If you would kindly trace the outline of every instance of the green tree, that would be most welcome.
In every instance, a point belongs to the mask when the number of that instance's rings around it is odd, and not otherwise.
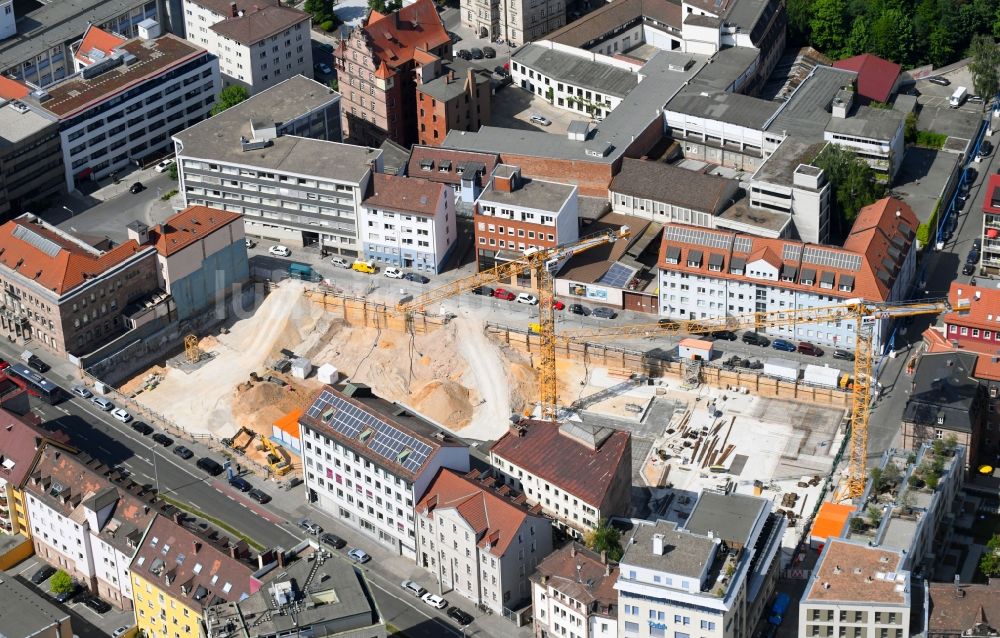
[[[848,34],[848,19],[847,8],[845,0],[814,0],[811,8],[810,27],[812,45],[830,57],[838,57],[846,45]]]
[[[59,594],[68,593],[72,591],[74,587],[73,581],[69,574],[63,570],[59,570],[50,578],[50,589],[52,593]]]
[[[303,7],[304,11],[310,15],[314,24],[319,24],[332,20],[334,15],[333,8],[334,4],[333,0],[306,0]]]
[[[618,562],[624,554],[620,541],[620,531],[607,523],[607,521],[602,521],[597,527],[586,534],[584,540],[587,547],[592,550],[598,552],[605,551],[608,560]]]
[[[972,59],[969,65],[969,69],[972,74],[975,93],[988,100],[995,95],[1000,87],[1000,51],[992,37],[982,34],[973,36],[970,48],[970,55]]]
[[[904,139],[906,144],[911,144],[916,140],[917,134],[917,117],[916,113],[912,112],[907,114],[904,124]]]
[[[855,156],[850,150],[831,144],[825,147],[823,151],[813,162],[816,166],[823,169],[832,185],[834,210],[835,236],[842,237],[856,217],[861,208],[873,202],[884,194],[884,187],[876,181],[874,172],[868,164]]]
[[[983,552],[980,561],[980,569],[985,576],[990,577],[996,577],[1000,576],[1000,534],[996,534],[987,543],[987,551]]]
[[[216,103],[211,112],[212,115],[216,115],[249,98],[249,93],[245,87],[238,85],[230,85],[223,88],[217,97]]]
[[[845,57],[850,57],[868,52],[871,48],[871,34],[870,25],[867,20],[856,20],[853,25],[843,53]]]
[[[786,9],[788,24],[788,45],[804,45],[809,43],[811,11],[812,0],[787,0],[786,5]]]
[[[376,11],[382,14],[389,14],[399,10],[402,5],[401,0],[368,0],[368,5],[369,9]]]
[[[871,21],[870,36],[871,34],[870,46],[867,50],[879,56],[907,66],[912,62],[915,45],[913,21],[906,11],[893,7],[882,11]]]
[[[168,175],[172,180],[177,181],[178,179],[178,171],[177,162],[176,160],[168,167]]]
[[[875,505],[870,505],[866,513],[867,518],[869,523],[871,527],[878,527],[882,519],[882,513],[880,509]]]

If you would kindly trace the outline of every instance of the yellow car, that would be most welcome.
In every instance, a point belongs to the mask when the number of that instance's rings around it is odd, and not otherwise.
[[[373,274],[376,273],[376,269],[374,265],[370,262],[359,260],[355,260],[351,266],[353,270],[369,274]]]

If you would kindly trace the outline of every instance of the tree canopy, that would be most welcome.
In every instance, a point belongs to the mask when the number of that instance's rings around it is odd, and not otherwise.
[[[1000,534],[996,534],[987,542],[987,551],[984,551],[980,560],[980,569],[983,574],[988,577],[996,577],[1000,576]]]
[[[216,99],[216,103],[211,112],[212,115],[216,115],[249,98],[249,94],[246,88],[240,85],[228,85],[222,89]]]
[[[606,521],[602,521],[596,528],[585,535],[585,543],[588,548],[597,552],[605,551],[608,560],[618,562],[624,554],[620,541],[620,531],[616,528],[612,526]]]
[[[60,594],[73,592],[74,584],[69,574],[65,570],[60,570],[51,576],[49,583],[51,593]]]
[[[978,34],[973,37],[970,49],[971,61],[969,65],[969,69],[973,77],[973,84],[975,93],[982,96],[994,96],[1000,88],[1000,53],[992,36]]]
[[[836,145],[829,144],[813,163],[824,170],[831,184],[833,196],[832,230],[836,238],[841,238],[846,234],[861,208],[870,204],[883,196],[885,189],[876,179],[873,169],[851,151]]]

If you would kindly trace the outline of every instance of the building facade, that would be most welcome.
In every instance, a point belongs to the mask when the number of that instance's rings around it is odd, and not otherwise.
[[[610,563],[604,553],[599,554],[572,542],[546,557],[531,576],[533,625],[535,638],[570,636],[577,638],[617,638],[618,601],[615,587],[619,573],[618,566]]]
[[[312,78],[312,49],[310,39],[311,18],[308,14],[274,0],[258,0],[254,2],[230,2],[226,0],[184,0],[186,39],[218,56],[223,85],[237,84],[245,87],[253,94],[300,74]]]
[[[0,77],[0,98],[11,101],[0,107],[0,191],[0,221],[5,221],[20,214],[33,205],[65,191],[63,163],[58,123],[54,118],[30,109],[18,100],[29,95],[28,86]]]
[[[373,192],[364,202],[359,211],[359,229],[365,258],[376,262],[419,271],[440,273],[457,242],[456,217],[453,190],[441,184],[415,177],[393,176],[377,173],[372,178]]]
[[[447,468],[465,472],[469,470],[469,451],[466,446],[412,411],[378,397],[366,385],[350,383],[339,388],[324,386],[300,420],[302,455],[308,500],[322,510],[403,556],[416,560],[418,544],[413,509],[416,502],[422,497],[439,469]]]
[[[515,47],[543,37],[550,32],[566,25],[566,0],[546,0],[534,3],[523,0],[461,0],[460,9],[462,25],[476,32],[477,37],[494,41],[499,38],[508,41]]]
[[[478,69],[460,59],[441,65],[434,78],[418,83],[416,90],[416,108],[418,112],[418,142],[424,145],[440,145],[450,130],[475,131],[490,122],[492,93],[490,74]]]
[[[561,424],[545,421],[523,421],[513,425],[490,449],[490,463],[499,479],[511,488],[524,494],[529,504],[541,506],[543,512],[554,520],[556,526],[579,538],[611,517],[628,514],[630,508],[631,470],[631,438],[629,433],[605,428],[596,429],[570,423]],[[557,449],[561,452],[557,456],[550,453]]]
[[[979,264],[981,272],[990,275],[1000,274],[1000,175],[989,175],[987,183],[984,189],[986,193],[982,207],[983,213],[983,224],[981,233],[982,252]]]
[[[417,141],[416,83],[415,70],[421,66],[433,66],[435,61],[451,59],[451,41],[432,0],[419,0],[389,15],[371,12],[366,24],[356,26],[334,51],[334,61],[344,102],[341,115],[343,138],[353,143],[378,146],[387,138],[406,147]]]
[[[485,605],[499,614],[506,609],[518,609],[530,596],[529,576],[538,564],[552,549],[551,524],[538,507],[528,508],[522,495],[505,490],[494,491],[495,479],[474,471],[465,476],[448,469],[441,469],[415,507],[419,525],[418,564],[433,574],[438,581],[442,592],[453,591],[480,605]]]

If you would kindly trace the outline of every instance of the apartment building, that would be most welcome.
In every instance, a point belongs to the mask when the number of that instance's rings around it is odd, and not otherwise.
[[[132,609],[133,591],[129,568],[143,535],[156,515],[156,493],[148,492],[141,496],[126,489],[113,480],[111,471],[98,461],[74,455],[58,447],[46,446],[41,452],[24,486],[35,553],[45,561],[67,572],[84,586],[121,609]]]
[[[620,562],[618,582],[619,638],[657,637],[687,633],[712,638],[749,638],[771,598],[777,578],[781,539],[787,524],[786,518],[773,514],[769,500],[743,495],[702,492],[683,529],[672,521],[640,522],[623,543],[625,553]]]
[[[670,224],[665,227],[660,256],[660,313],[663,317],[686,319],[831,305],[859,297],[869,301],[894,301],[908,298],[915,271],[916,231],[917,219],[905,202],[889,197],[862,208],[843,247],[817,246],[796,241],[768,239],[749,235]],[[841,323],[793,325],[768,328],[767,333],[794,341],[805,341],[853,350],[855,326],[850,321]],[[887,319],[875,323],[874,342],[878,348],[887,329]]]
[[[348,37],[342,39],[334,51],[334,61],[344,102],[341,115],[343,138],[353,143],[378,146],[387,138],[406,147],[417,141],[416,70],[423,65],[432,68],[437,61],[451,59],[451,40],[432,0],[418,0],[389,15],[371,12],[366,24],[355,26]]]
[[[602,119],[614,109],[639,82],[642,65],[629,61],[610,57],[545,40],[527,43],[516,51],[510,60],[510,70],[513,83],[560,108],[574,112],[582,117]]]
[[[131,567],[131,586],[135,594],[135,623],[142,635],[152,638],[201,638],[210,634],[202,616],[207,607],[218,604],[242,600],[253,594],[252,574],[260,568],[257,560],[250,560],[250,553],[245,541],[231,543],[227,537],[213,530],[190,529],[163,515],[156,515],[142,538]]]
[[[19,100],[31,93],[26,85],[0,76],[0,133],[0,213],[0,222],[15,217],[34,205],[65,191],[63,162],[58,123],[56,119],[30,109]]]
[[[987,275],[995,275],[1000,274],[1000,175],[989,175],[985,189],[985,195],[982,207],[983,213],[983,224],[981,234],[982,252],[979,263],[980,272]]]
[[[460,4],[461,19],[463,26],[473,30],[479,38],[491,40],[501,39],[511,42],[513,46],[518,46],[541,38],[553,30],[558,29],[566,24],[566,0],[544,0],[540,2],[531,2],[523,0],[462,0]]]
[[[416,177],[394,176],[377,173],[372,178],[372,194],[365,199],[359,211],[359,227],[365,258],[374,262],[438,274],[457,243],[457,229],[453,190],[441,184]]]
[[[847,148],[871,167],[879,181],[890,184],[901,166],[905,152],[904,127],[906,114],[898,110],[855,105],[856,91],[852,88],[839,90],[831,105],[832,117],[824,132],[824,139],[833,144]]]
[[[845,636],[852,638],[880,636],[888,638],[907,638],[910,634],[910,572],[902,565],[905,551],[878,547],[870,547],[862,543],[833,538],[826,544],[799,604],[799,637],[828,637]]]
[[[277,0],[261,0],[233,2],[226,0],[183,0],[186,39],[218,56],[223,85],[237,84],[246,87],[252,95],[299,74],[312,78],[312,50],[310,36],[311,19],[309,14]]]
[[[441,467],[467,473],[469,469],[469,451],[467,446],[410,409],[380,398],[367,386],[354,382],[340,387],[324,386],[299,420],[308,501],[381,544],[416,561],[418,544],[413,509]]]
[[[22,583],[10,572],[0,571],[0,635],[30,638],[73,638],[74,635],[71,616],[65,608],[57,605],[42,593]]]
[[[84,0],[79,2],[58,2],[36,3],[14,7],[7,3],[10,13],[4,8],[2,17],[10,16],[16,20],[17,24],[9,24],[8,29],[17,29],[17,25],[29,29],[17,37],[9,37],[0,41],[0,74],[44,88],[74,73],[73,57],[81,36],[90,25],[126,38],[133,38],[139,35],[139,25],[146,20],[154,20],[163,24],[167,15],[163,13],[169,3],[160,3],[155,0]]]
[[[569,636],[573,638],[617,638],[618,601],[615,587],[619,574],[617,565],[610,563],[604,553],[598,554],[575,542],[571,542],[544,559],[531,576],[534,638]]]
[[[484,188],[488,185],[496,165],[501,161],[496,153],[477,153],[441,147],[415,145],[411,149],[406,168],[406,174],[442,184],[452,190],[458,211],[463,216],[471,217],[474,203]]]
[[[485,270],[520,257],[529,250],[553,247],[559,244],[576,241],[579,237],[577,186],[541,180],[524,178],[519,167],[500,163],[495,169],[489,184],[480,195],[474,210],[475,235],[479,270]]]
[[[339,112],[339,96],[326,87],[299,76],[271,88],[230,109],[174,136],[179,169],[179,184],[187,205],[207,206],[242,214],[247,235],[263,238],[294,247],[317,245],[325,252],[355,257],[362,251],[357,225],[358,210],[368,191],[372,173],[382,171],[382,150],[327,141],[337,138],[336,118]]]
[[[475,67],[461,59],[457,59],[440,65],[433,79],[418,82],[416,89],[416,107],[418,111],[418,142],[424,145],[440,145],[450,130],[475,131],[490,121],[492,95],[493,91],[489,72]]]
[[[924,625],[928,638],[959,638],[963,636],[984,636],[995,635],[1000,624],[1000,611],[995,603],[1000,593],[1000,581],[991,578],[986,584],[928,583],[928,599],[930,604],[923,607],[926,620]]]
[[[522,603],[530,598],[529,576],[542,559],[552,551],[552,533],[550,521],[541,514],[540,508],[526,506],[524,497],[503,486],[494,490],[495,479],[474,470],[466,475],[447,469],[440,469],[415,507],[419,525],[418,564],[435,575],[442,592],[452,591],[479,605],[485,605],[499,614],[509,609],[519,609]]]
[[[32,342],[33,347],[63,356],[84,354],[125,331],[121,316],[128,304],[159,290],[155,247],[129,240],[108,250],[101,250],[28,214],[0,226],[0,281],[3,287],[3,310],[0,314],[0,332],[9,337]]]
[[[20,101],[29,108],[51,119],[58,120],[65,187],[73,190],[90,181],[103,179],[129,166],[144,165],[168,153],[171,147],[170,135],[208,117],[219,88],[218,60],[215,56],[170,34],[160,35],[160,25],[151,22],[139,28],[140,36],[114,48],[111,54],[41,91],[33,92]]]
[[[629,433],[608,428],[596,428],[573,422],[559,423],[547,421],[522,420],[512,426],[490,449],[490,463],[499,479],[512,488],[524,494],[529,504],[541,506],[543,512],[553,519],[556,526],[579,538],[612,516],[627,515],[630,507],[631,471],[631,437]]]

